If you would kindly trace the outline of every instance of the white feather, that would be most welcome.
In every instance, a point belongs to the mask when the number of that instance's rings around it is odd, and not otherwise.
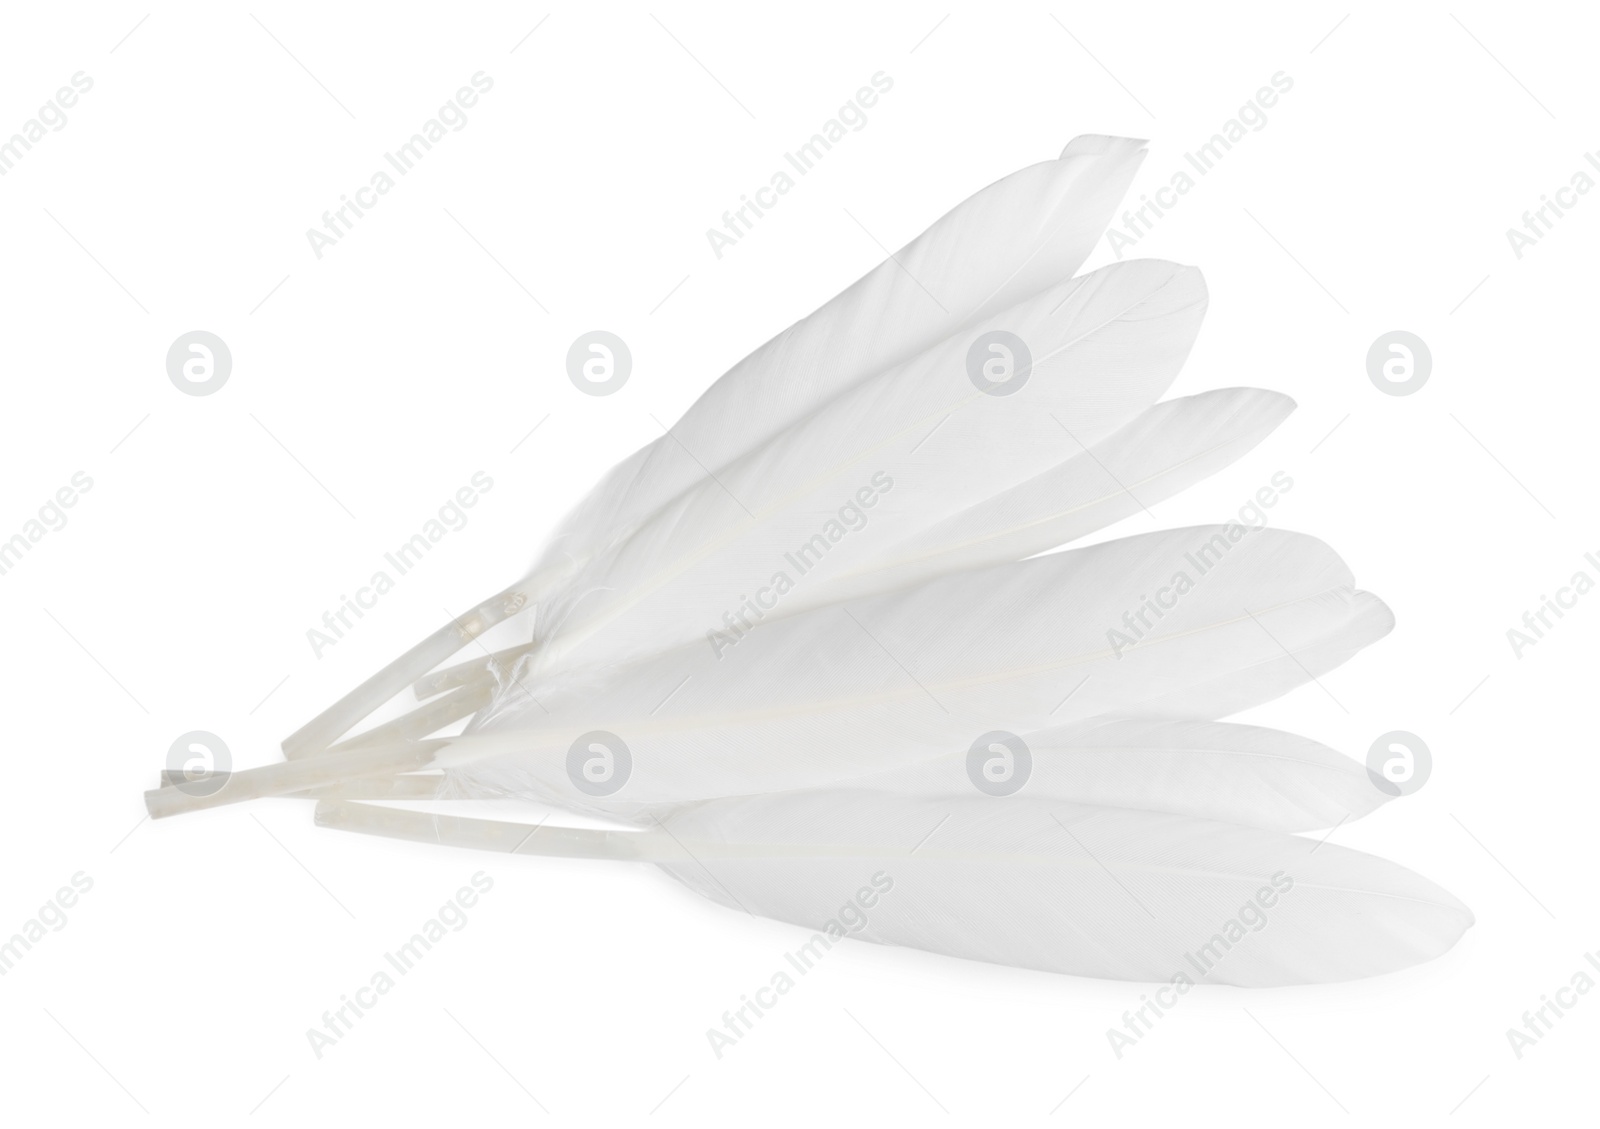
[[[802,971],[840,940],[852,938],[1004,965],[1075,975],[1166,983],[1163,1008],[1198,983],[1261,987],[1346,980],[1395,971],[1446,952],[1473,922],[1471,911],[1437,885],[1392,863],[1327,843],[1194,818],[1022,797],[917,797],[843,788],[706,802],[668,813],[643,832],[578,829],[427,814],[334,800],[317,804],[318,825],[422,842],[516,854],[652,862],[694,891],[727,907],[816,930],[791,952],[791,965]]]
[[[1075,438],[1068,458],[1028,481],[985,500],[880,553],[860,568],[831,582],[825,595],[835,600],[916,583],[955,569],[980,567],[1023,558],[1078,539],[1158,503],[1228,465],[1270,433],[1295,407],[1290,398],[1258,388],[1222,389],[1156,404],[1100,443],[1084,448]]]
[[[1313,840],[1172,815],[1008,797],[910,798],[841,789],[702,804],[673,815],[664,826],[695,857],[663,867],[691,889],[728,907],[825,932],[833,921],[841,935],[1011,966],[1102,978],[1265,987],[1346,980],[1391,972],[1440,955],[1474,922],[1468,907],[1429,881],[1386,860]],[[699,841],[742,847],[746,852],[697,850]]]
[[[567,561],[586,561],[628,533],[662,505],[862,381],[910,359],[989,316],[1071,277],[1094,247],[1144,156],[1142,140],[1083,135],[1068,144],[1058,159],[1029,166],[986,187],[951,210],[910,243],[831,300],[748,355],[702,394],[670,431],[612,469],[560,526],[540,565],[552,570]]]

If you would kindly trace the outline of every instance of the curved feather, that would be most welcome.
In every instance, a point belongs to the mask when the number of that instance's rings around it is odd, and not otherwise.
[[[1320,678],[1393,630],[1394,614],[1380,598],[1369,592],[1357,590],[1348,594],[1344,616],[1332,622],[1322,633],[1298,641],[1273,638],[1277,651],[1250,663],[1222,664],[1211,678],[1181,687],[1150,686],[1150,694],[1119,709],[1114,716],[1121,719],[1214,719],[1233,715],[1277,698],[1307,683],[1316,683],[1322,699],[1333,709],[1346,710]]]
[[[661,865],[680,882],[714,902],[821,931],[826,945],[843,936],[1022,968],[1110,979],[1266,987],[1347,980],[1395,971],[1442,954],[1474,923],[1469,908],[1427,879],[1383,859],[1312,840],[1173,815],[1009,797],[916,798],[840,789],[701,804],[675,814],[665,824],[678,842],[738,845],[747,852],[698,850],[697,858]]]
[[[919,582],[946,572],[1018,560],[1082,538],[1176,494],[1235,461],[1277,427],[1296,406],[1291,398],[1259,388],[1221,389],[1156,404],[1102,442],[1086,447],[1072,437],[1077,452],[1034,478],[983,501],[894,546],[859,569],[833,580],[824,595],[835,600]]]
[[[752,352],[704,392],[667,434],[647,445],[611,470],[564,521],[543,556],[542,568],[570,559],[586,560],[629,532],[660,506],[862,380],[908,360],[942,340],[1073,275],[1096,244],[1144,156],[1143,140],[1083,135],[1068,144],[1058,159],[1030,166],[996,181],[955,207],[899,251],[828,302]]]

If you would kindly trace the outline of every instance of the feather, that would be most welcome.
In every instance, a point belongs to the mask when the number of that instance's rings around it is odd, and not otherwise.
[[[751,353],[707,389],[670,431],[613,468],[563,522],[542,559],[546,570],[565,560],[586,561],[630,531],[664,504],[864,380],[907,361],[949,337],[1072,276],[1096,244],[1144,156],[1144,141],[1086,135],[1068,143],[1059,158],[1012,173],[956,206],[913,241],[828,302]]]
[[[1426,879],[1385,860],[1330,844],[1195,818],[1014,796],[906,797],[848,788],[709,802],[678,809],[647,832],[584,830],[405,812],[358,803],[319,802],[318,825],[431,843],[524,854],[653,862],[692,891],[729,908],[817,931],[797,952],[806,964],[845,937],[1009,966],[1082,976],[1170,983],[1184,991],[1198,983],[1259,987],[1342,981],[1396,971],[1444,953],[1474,921],[1470,909]]]
[[[675,815],[667,827],[676,838],[755,845],[792,844],[827,849],[828,854],[691,860],[665,868],[692,890],[729,907],[819,930],[855,902],[858,938],[1017,967],[1105,978],[1171,982],[1175,977],[1248,987],[1340,981],[1392,972],[1446,951],[1474,921],[1467,907],[1428,880],[1380,858],[1302,838],[1171,815],[1012,798],[910,799],[838,790],[700,805]],[[864,907],[857,891],[874,891],[876,904]]]

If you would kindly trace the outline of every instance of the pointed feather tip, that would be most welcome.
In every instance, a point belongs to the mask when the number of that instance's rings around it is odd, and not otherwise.
[[[1361,605],[1360,612],[1363,622],[1370,625],[1371,632],[1363,646],[1367,645],[1387,636],[1395,627],[1396,619],[1392,610],[1376,593],[1357,588],[1353,595],[1353,600]]]
[[[1460,926],[1455,935],[1448,940],[1435,956],[1440,955],[1454,946],[1468,930],[1476,924],[1476,917],[1473,911],[1460,899],[1434,881],[1407,868],[1402,868],[1425,884],[1433,900],[1442,907],[1458,915],[1460,919]]]
[[[1110,135],[1091,135],[1075,136],[1061,151],[1060,160],[1078,156],[1135,155],[1142,157],[1147,150],[1148,143],[1146,139],[1127,138]]]
[[[1199,307],[1202,311],[1209,305],[1209,291],[1203,272],[1199,267],[1156,258],[1138,258],[1117,261],[1086,273],[1074,281],[1081,284],[1093,280],[1093,286],[1121,285],[1134,288],[1143,287],[1149,290],[1141,320],[1148,320],[1171,315],[1190,307]]]
[[[1464,922],[1461,932],[1465,932],[1476,924],[1476,917],[1473,911],[1460,899],[1434,882],[1434,886],[1444,898],[1448,900],[1450,907],[1462,915]]]
[[[1291,397],[1275,390],[1248,386],[1228,386],[1190,394],[1195,403],[1213,400],[1219,402],[1236,401],[1249,406],[1271,420],[1274,427],[1298,409],[1298,403]]]

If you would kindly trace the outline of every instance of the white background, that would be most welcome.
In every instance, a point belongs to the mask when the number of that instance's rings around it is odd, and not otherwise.
[[[0,534],[9,538],[78,470],[95,485],[0,584],[9,727],[0,934],[15,930],[79,870],[95,886],[0,983],[0,1103],[8,1122],[170,1123],[434,1123],[899,1124],[949,1116],[973,1123],[1343,1122],[1503,1124],[1590,1106],[1600,995],[1587,998],[1519,1062],[1504,1034],[1600,948],[1593,876],[1596,594],[1518,659],[1505,634],[1600,549],[1592,498],[1595,409],[1593,254],[1600,194],[1585,198],[1519,260],[1505,237],[1600,144],[1592,92],[1594,24],[1578,6],[944,5],[349,6],[266,4],[10,6],[3,20],[0,133],[9,135],[78,70],[94,87],[0,182],[5,394]],[[1292,394],[1301,407],[1258,451],[1155,513],[1166,526],[1226,519],[1279,469],[1295,479],[1272,522],[1328,539],[1399,616],[1388,640],[1254,716],[1362,756],[1378,733],[1407,728],[1434,750],[1429,783],[1334,839],[1415,867],[1472,905],[1479,923],[1443,958],[1403,974],[1337,987],[1195,993],[1119,1061],[1105,1038],[1144,990],[859,945],[840,946],[719,1062],[704,1033],[773,973],[803,932],[707,905],[651,870],[430,849],[316,830],[307,805],[282,800],[150,824],[140,802],[178,733],[213,730],[245,765],[275,760],[280,738],[452,614],[520,575],[551,525],[602,470],[652,437],[732,362],[859,276],[964,196],[1090,132],[1151,138],[1132,198],[1154,190],[1279,70],[1295,86],[1135,251],[1203,267],[1213,296],[1205,330],[1173,394],[1251,383]],[[495,885],[455,933],[319,1061],[304,1036],[479,868]],[[480,469],[495,485],[457,531],[320,660],[305,634]],[[495,80],[469,118],[319,261],[304,236],[478,70]],[[742,242],[717,260],[704,235],[879,70],[895,87]],[[567,345],[594,327],[626,338],[636,367],[619,395],[586,397],[564,375]],[[164,372],[167,346],[193,328],[220,334],[235,358],[227,387],[206,398],[180,394]],[[1429,342],[1435,371],[1415,396],[1382,395],[1364,371],[1372,339],[1398,327]],[[1151,528],[1143,514],[1106,535]]]

